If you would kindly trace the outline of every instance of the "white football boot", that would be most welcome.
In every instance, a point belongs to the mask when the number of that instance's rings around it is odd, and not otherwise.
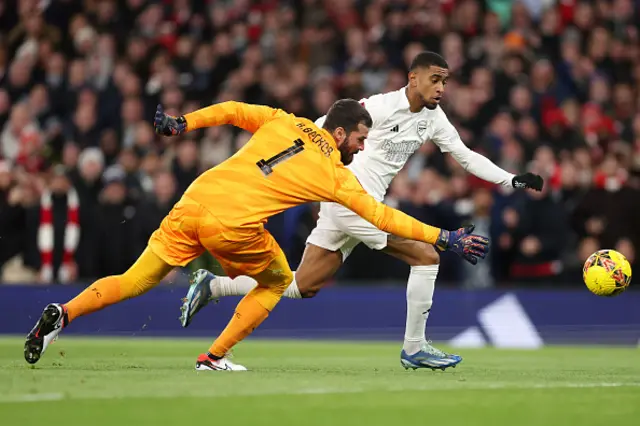
[[[196,362],[195,369],[198,371],[247,371],[247,368],[241,365],[233,363],[226,356],[218,360],[211,359],[207,354],[200,354]]]
[[[35,364],[40,358],[50,344],[57,339],[58,335],[65,325],[66,317],[66,309],[62,304],[53,303],[46,306],[41,316],[36,324],[27,337],[24,347],[24,356],[26,361],[31,364]]]

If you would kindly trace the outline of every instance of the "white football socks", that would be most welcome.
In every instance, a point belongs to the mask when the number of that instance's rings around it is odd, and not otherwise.
[[[406,325],[403,349],[410,355],[419,351],[426,340],[426,323],[432,303],[434,291],[439,265],[413,266],[408,280],[407,291],[407,310]],[[246,276],[239,276],[234,279],[224,276],[218,276],[209,284],[213,297],[218,298],[228,296],[244,296],[253,289],[257,283],[253,278]],[[301,295],[295,279],[285,291],[283,297],[295,299],[300,299]]]
[[[258,283],[252,278],[247,276],[239,276],[234,279],[224,276],[218,276],[209,283],[213,298],[218,298],[228,296],[245,295],[251,291]],[[300,299],[301,295],[294,277],[294,280],[284,292],[283,297],[295,299]]]
[[[412,267],[408,281],[407,290],[407,313],[405,335],[403,348],[407,354],[411,355],[416,353],[420,350],[426,339],[425,335],[426,325],[433,298],[435,283],[440,265],[429,265],[427,266],[416,266]]]

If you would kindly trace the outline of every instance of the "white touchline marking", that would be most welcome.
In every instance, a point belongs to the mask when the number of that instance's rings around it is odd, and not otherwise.
[[[545,389],[590,388],[633,387],[640,387],[640,383],[620,383],[612,382],[590,383],[573,383],[569,382],[559,383],[488,383],[474,385],[467,382],[457,382],[430,386],[394,386],[380,387],[372,386],[368,388],[358,387],[348,388],[342,387],[310,388],[264,391],[255,390],[234,392],[204,392],[200,390],[192,393],[179,391],[166,393],[155,393],[150,392],[145,394],[135,393],[86,393],[74,394],[52,393],[4,395],[0,395],[0,403],[23,403],[68,400],[99,400],[143,398],[161,399],[179,397],[238,397],[272,395],[317,395],[340,394],[352,394],[372,392],[390,392],[432,390],[444,391],[451,390],[489,390],[512,389],[526,390]],[[206,374],[217,374],[214,372],[207,372]]]
[[[8,395],[4,395],[0,396],[0,403],[10,403],[33,402],[52,401],[56,401],[64,399],[65,395],[61,393],[35,393],[33,394],[26,394]]]

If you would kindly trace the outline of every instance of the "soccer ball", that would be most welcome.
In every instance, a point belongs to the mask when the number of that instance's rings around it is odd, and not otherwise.
[[[624,292],[630,283],[632,274],[631,266],[625,256],[615,250],[605,249],[594,253],[585,261],[583,269],[583,280],[591,292],[599,296],[612,297]]]

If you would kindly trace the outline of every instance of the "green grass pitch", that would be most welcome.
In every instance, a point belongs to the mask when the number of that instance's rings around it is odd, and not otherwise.
[[[195,357],[209,346],[209,340],[161,340],[134,338],[110,339],[85,339],[61,336],[34,368],[22,360],[22,338],[0,338],[0,425],[21,426],[48,423],[62,426],[229,425],[339,425],[388,426],[418,424],[433,425],[546,425],[640,425],[640,353],[638,349],[557,347],[534,351],[516,351],[481,349],[458,351],[465,359],[457,368],[445,371],[405,370],[399,364],[399,345],[394,343],[357,343],[251,340],[238,346],[233,360],[249,367],[250,372],[194,372]]]

